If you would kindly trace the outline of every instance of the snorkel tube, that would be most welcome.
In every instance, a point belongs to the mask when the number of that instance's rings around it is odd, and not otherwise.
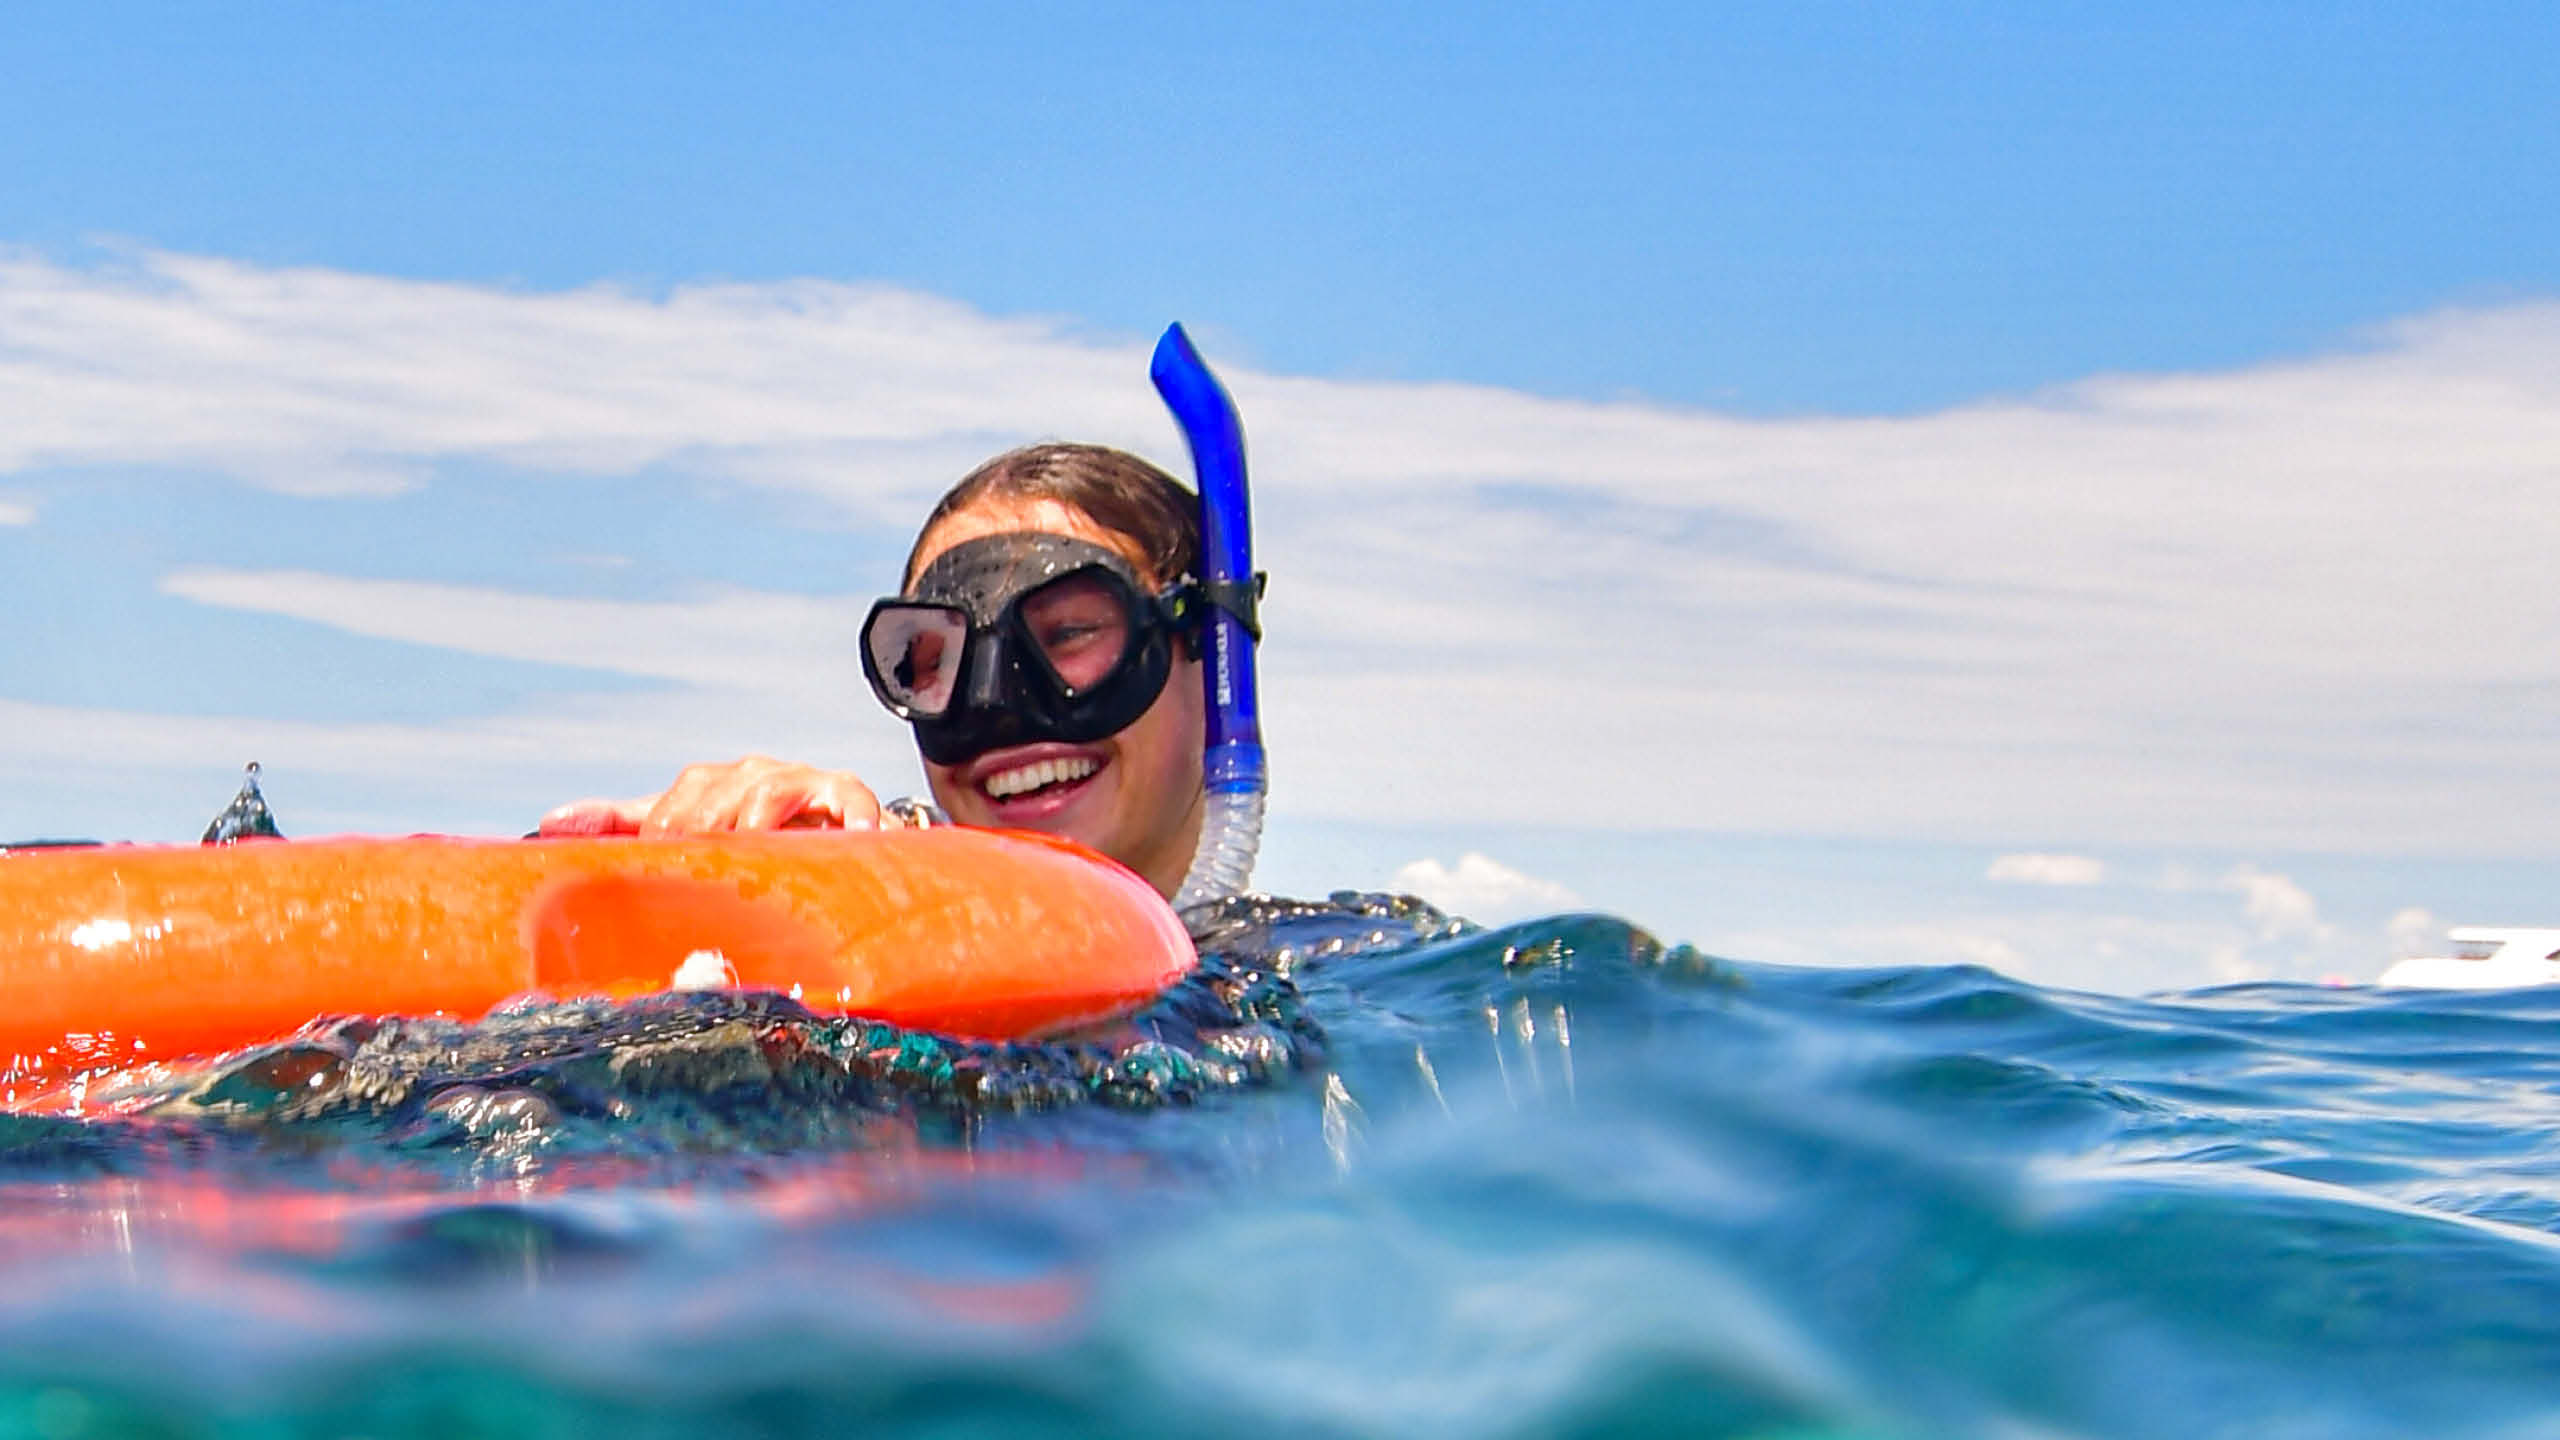
[[[1210,604],[1205,630],[1206,739],[1203,764],[1206,810],[1194,860],[1172,903],[1177,911],[1237,894],[1247,885],[1258,849],[1267,785],[1265,755],[1259,731],[1254,654],[1259,581],[1252,567],[1249,507],[1241,425],[1233,402],[1177,322],[1161,337],[1150,364],[1150,377],[1181,428],[1191,451],[1201,508],[1200,580]]]

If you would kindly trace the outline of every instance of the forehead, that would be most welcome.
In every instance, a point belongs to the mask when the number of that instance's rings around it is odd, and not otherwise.
[[[1133,538],[1102,527],[1083,511],[1055,500],[1038,498],[989,497],[950,514],[927,531],[917,547],[914,570],[918,575],[944,552],[963,542],[998,534],[1029,531],[1061,535],[1101,545],[1125,559],[1147,584],[1161,583],[1163,577],[1154,575],[1142,549]]]

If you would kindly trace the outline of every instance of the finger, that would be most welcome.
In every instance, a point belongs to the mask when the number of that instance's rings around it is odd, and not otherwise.
[[[627,800],[585,799],[562,805],[545,814],[538,823],[536,834],[545,837],[584,837],[638,833],[654,796]]]
[[[775,777],[754,787],[744,799],[739,815],[740,829],[829,828],[842,824],[842,819],[823,792],[823,786],[813,786],[806,775]]]
[[[742,777],[747,761],[724,765],[696,764],[680,772],[675,782],[649,806],[640,825],[643,834],[673,834],[724,831],[737,828],[737,815],[747,786]]]
[[[833,823],[848,829],[872,829],[879,827],[882,811],[876,796],[870,788],[851,774],[842,772],[825,772],[817,793]]]
[[[880,813],[879,803],[870,788],[850,773],[818,770],[813,767],[794,766],[768,776],[741,815],[741,825],[757,828],[876,828]]]

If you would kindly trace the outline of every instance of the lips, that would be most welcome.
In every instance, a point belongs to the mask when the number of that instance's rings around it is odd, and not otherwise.
[[[1054,829],[1110,766],[1108,753],[1099,749],[1050,743],[995,752],[978,760],[967,776],[966,785],[984,799],[996,824],[1026,828]]]
[[[1000,802],[1018,795],[1029,794],[1050,786],[1080,782],[1099,770],[1100,763],[1091,757],[1077,755],[1042,759],[989,773],[980,780],[980,788],[991,798]]]

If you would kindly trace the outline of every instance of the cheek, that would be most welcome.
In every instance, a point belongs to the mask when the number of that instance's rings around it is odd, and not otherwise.
[[[939,807],[956,819],[975,819],[981,813],[975,808],[980,798],[974,789],[963,789],[958,785],[955,769],[921,761],[928,787]]]
[[[1187,662],[1175,665],[1164,692],[1135,729],[1144,728],[1149,751],[1147,769],[1168,788],[1194,787],[1198,784],[1205,730],[1205,712],[1199,663]]]

